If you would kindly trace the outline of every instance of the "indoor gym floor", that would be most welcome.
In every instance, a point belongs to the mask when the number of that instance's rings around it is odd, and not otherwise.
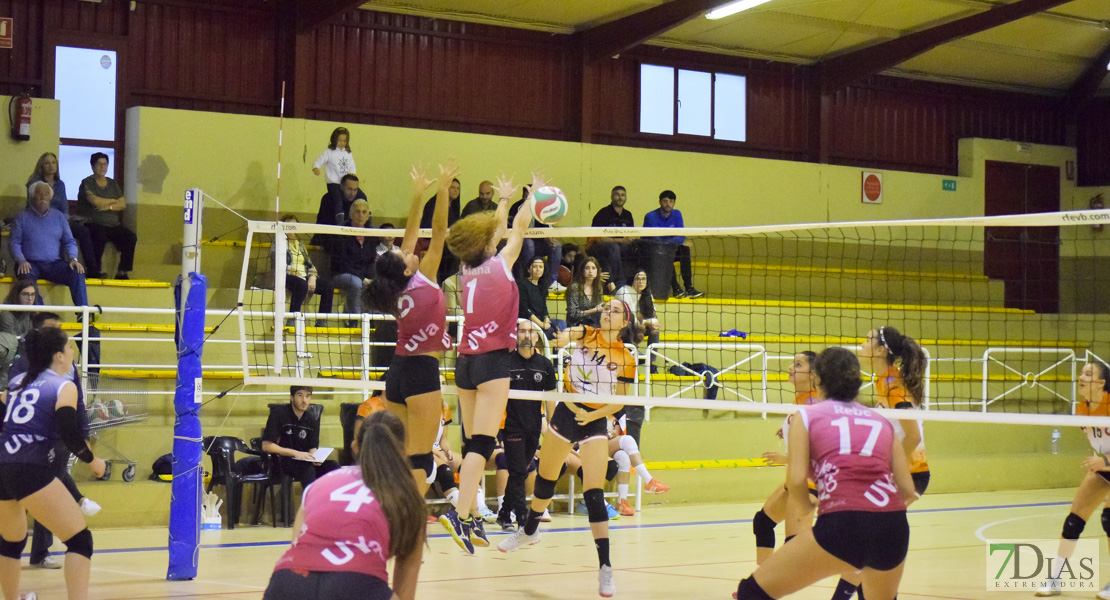
[[[759,505],[648,506],[636,516],[612,522],[612,555],[616,571],[617,597],[640,600],[662,598],[700,598],[728,600],[739,579],[754,569],[754,542],[749,521]],[[979,599],[1032,598],[1032,592],[986,592],[984,539],[1056,538],[1075,489],[1054,490],[928,495],[910,509],[911,545],[899,599]],[[216,598],[241,599],[260,598],[274,564],[285,548],[292,530],[262,526],[203,533],[199,575],[194,581],[166,582],[166,530],[160,529],[95,531],[97,553],[94,557],[90,599]],[[428,599],[552,598],[597,598],[596,560],[585,517],[560,515],[546,525],[542,542],[509,555],[482,548],[474,558],[464,555],[438,524],[429,527],[430,547],[421,572],[417,598]],[[23,568],[22,591],[36,591],[43,600],[65,597],[62,572]],[[790,597],[799,599],[828,600],[836,582],[831,578]],[[1110,576],[1110,561],[1105,544],[1100,543],[1102,583]],[[1083,537],[1102,538],[1096,515]],[[1093,592],[1063,596],[1093,598]],[[502,538],[499,533],[490,535],[494,544]]]

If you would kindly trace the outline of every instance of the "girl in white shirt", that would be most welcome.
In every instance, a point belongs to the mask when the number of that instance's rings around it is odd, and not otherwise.
[[[341,194],[340,186],[343,176],[349,174],[355,174],[357,171],[349,143],[350,136],[348,128],[338,127],[332,132],[329,145],[314,162],[313,173],[318,177],[321,173],[320,168],[323,167],[327,186],[330,194]]]

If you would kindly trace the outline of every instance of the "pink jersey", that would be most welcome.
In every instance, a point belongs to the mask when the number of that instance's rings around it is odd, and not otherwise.
[[[905,505],[898,493],[891,470],[892,445],[895,439],[894,428],[886,419],[858,403],[846,403],[835,400],[827,401],[804,407],[799,412],[808,431],[810,448],[810,478],[816,482],[819,502],[818,515],[842,511],[890,512],[905,510]]]
[[[389,557],[390,533],[387,520],[372,491],[363,484],[359,468],[352,466],[336,470],[318,479],[305,490],[303,505],[305,513],[304,525],[293,544],[277,562],[274,571],[287,570],[317,572],[355,572],[374,576],[388,583],[386,564]]]
[[[519,290],[508,266],[500,255],[496,255],[477,267],[472,268],[462,267],[460,271],[460,289],[464,311],[464,327],[458,350],[460,354],[479,354],[499,350],[514,350],[516,346],[517,319],[519,311]]]
[[[446,328],[446,308],[444,294],[438,285],[418,271],[411,278],[405,290],[398,300],[398,316],[397,320],[398,336],[395,354],[405,356],[431,353],[451,349],[451,341]]]

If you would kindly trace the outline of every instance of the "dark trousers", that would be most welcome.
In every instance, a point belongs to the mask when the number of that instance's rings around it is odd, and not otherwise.
[[[68,463],[70,452],[67,446],[63,443],[59,443],[55,448],[54,458],[49,465],[54,471],[55,476],[62,482],[73,497],[75,501],[80,501],[82,497],[74,481],[68,472]],[[53,534],[45,527],[35,520],[33,528],[30,561],[33,564],[41,563],[49,554],[49,550],[53,542]]]
[[[94,251],[94,247],[90,233],[83,223],[79,223],[75,221],[69,221],[70,228],[79,250],[80,254],[88,273],[100,273],[100,255]]]
[[[626,428],[627,434],[633,438],[639,447],[640,441],[640,437],[642,426],[645,416],[645,410],[643,406],[627,405],[623,408],[626,416]]]
[[[289,274],[286,278],[286,286],[289,291],[290,308],[288,312],[299,312],[308,296],[308,284],[306,279]],[[320,305],[317,312],[324,313],[332,312],[334,289],[330,281],[318,276],[315,292],[320,298]]]
[[[88,300],[85,281],[85,275],[78,272],[65,262],[60,259],[53,261],[29,261],[32,270],[25,277],[32,280],[43,279],[67,286],[70,290],[72,302],[76,306],[88,306]]]
[[[525,517],[528,513],[526,502],[526,481],[528,474],[528,468],[534,456],[539,444],[539,436],[527,433],[504,431],[502,439],[508,474],[508,480],[506,485],[504,501],[498,517],[503,522],[511,522],[510,516],[511,512],[515,512],[518,523],[523,523]]]
[[[283,473],[302,485],[307,486],[312,483],[319,477],[340,467],[335,460],[327,460],[318,465],[310,462],[291,459],[283,456],[281,464]]]
[[[122,225],[108,226],[92,223],[86,223],[85,225],[92,239],[93,251],[97,264],[102,266],[102,260],[104,249],[109,241],[117,248],[121,255],[118,272],[128,272],[133,270],[134,256],[137,239],[136,234]]]
[[[630,273],[626,273],[624,267],[625,262],[635,269],[639,267],[640,255],[640,246],[635,241],[622,244],[610,242],[598,242],[589,247],[587,254],[598,259],[603,271],[610,273],[608,282],[619,288],[630,283],[629,278]]]
[[[679,263],[684,288],[680,288],[677,275],[672,271],[672,279],[671,283],[672,289],[675,295],[684,290],[688,290],[693,288],[691,257],[689,246],[683,245],[677,245],[675,255],[675,262]]]

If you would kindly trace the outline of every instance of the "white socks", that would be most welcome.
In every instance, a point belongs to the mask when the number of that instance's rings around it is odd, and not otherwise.
[[[645,464],[641,463],[641,464],[635,467],[637,473],[643,481],[645,485],[653,479],[650,473]]]
[[[619,500],[627,500],[628,496],[629,484],[619,484],[617,485]]]

